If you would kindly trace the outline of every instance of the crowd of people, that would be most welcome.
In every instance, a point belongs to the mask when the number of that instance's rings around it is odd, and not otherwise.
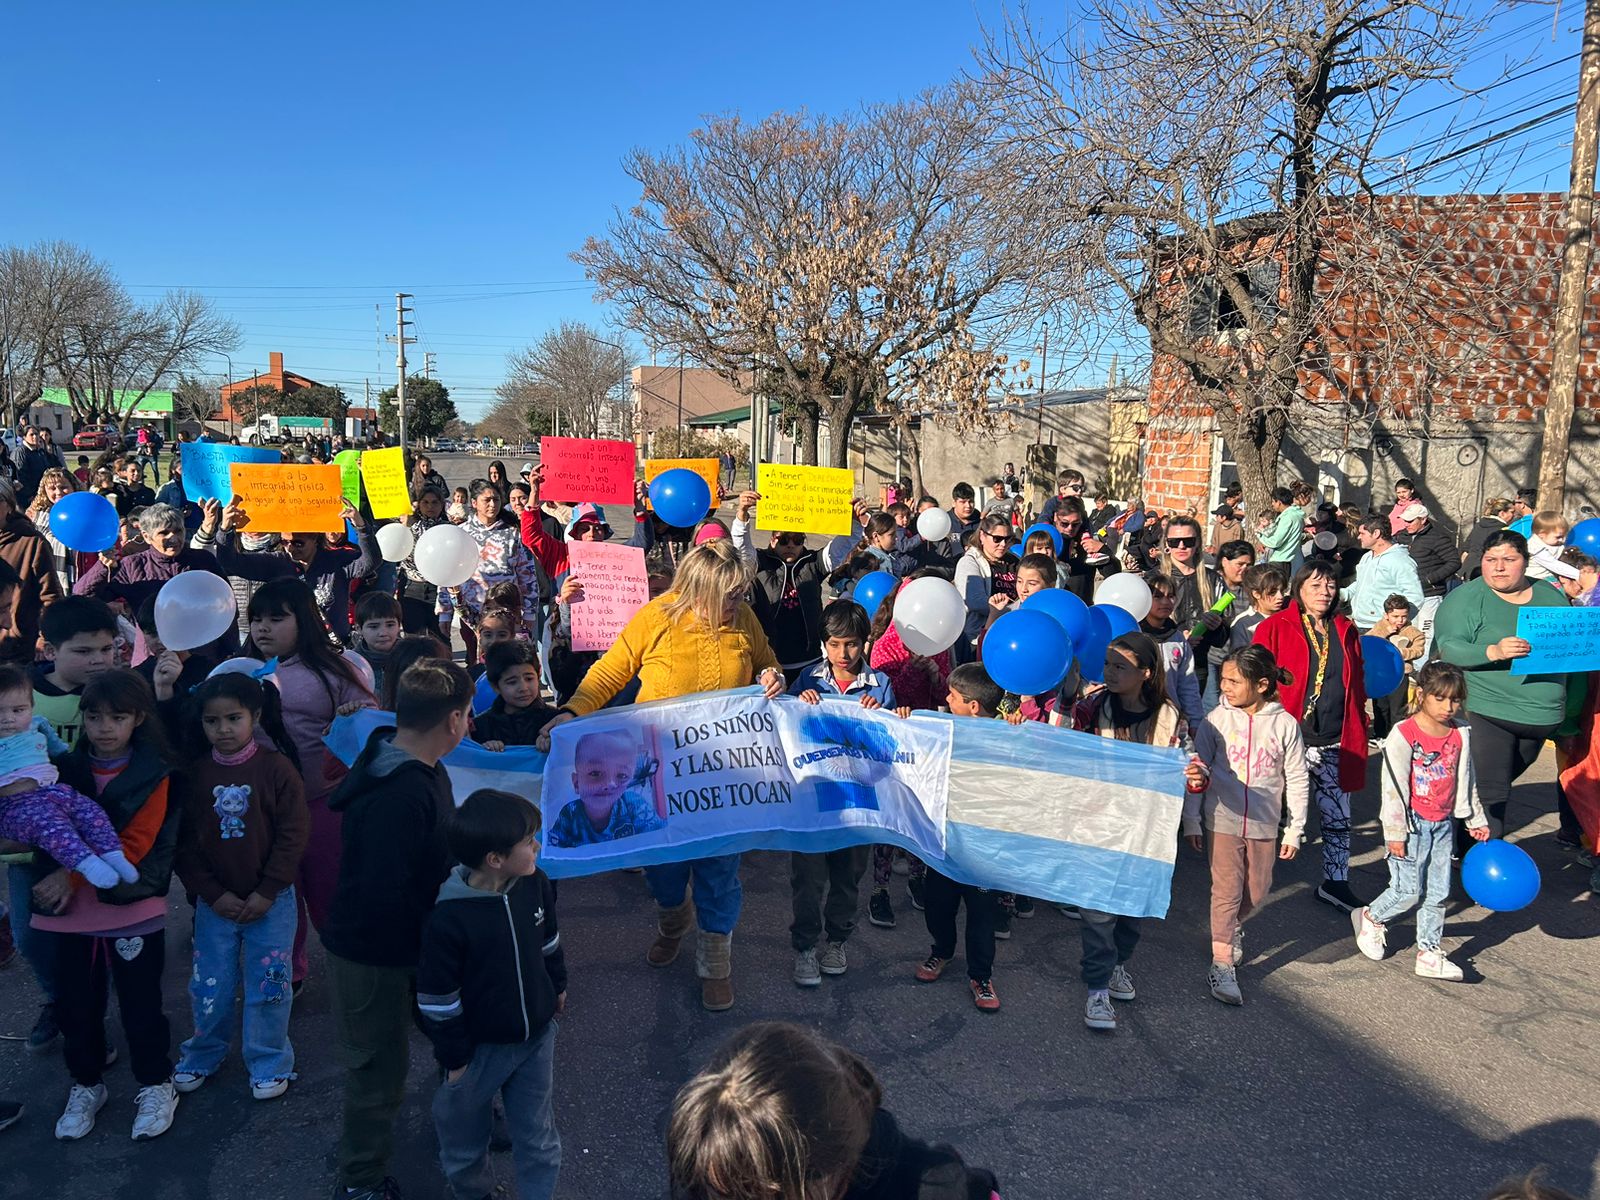
[[[453,493],[424,454],[411,465],[412,535],[453,522],[479,547],[473,575],[454,587],[430,583],[412,556],[388,563],[367,513],[347,505],[348,536],[254,531],[239,504],[187,499],[176,453],[157,496],[137,455],[110,466],[124,537],[99,556],[74,553],[50,534],[51,505],[100,479],[44,463],[32,429],[16,481],[0,485],[0,800],[10,908],[0,959],[25,958],[43,1001],[28,1048],[62,1047],[69,1090],[55,1136],[85,1138],[107,1100],[107,996],[115,991],[137,1091],[132,1137],[157,1138],[224,1064],[237,1021],[253,1098],[278,1101],[295,1079],[292,1010],[320,939],[346,1081],[335,1195],[379,1199],[400,1195],[389,1168],[414,1024],[431,1040],[441,1073],[433,1104],[442,1172],[460,1200],[487,1195],[491,1111],[504,1108],[520,1197],[551,1196],[562,1156],[550,1085],[567,980],[554,886],[537,865],[541,844],[574,845],[608,836],[579,805],[549,823],[522,797],[484,789],[455,806],[445,759],[460,742],[547,748],[553,729],[604,708],[755,685],[768,695],[1051,726],[1189,752],[1179,839],[1208,858],[1212,886],[1205,983],[1218,1002],[1243,1005],[1244,923],[1270,892],[1275,862],[1296,858],[1316,816],[1321,872],[1316,898],[1350,915],[1355,948],[1381,959],[1402,915],[1415,908],[1415,974],[1429,980],[1461,980],[1440,939],[1453,866],[1470,843],[1503,834],[1511,787],[1554,738],[1562,754],[1559,842],[1593,856],[1600,782],[1595,679],[1512,671],[1533,648],[1516,634],[1521,609],[1594,603],[1600,565],[1566,540],[1568,517],[1535,508],[1531,494],[1490,502],[1459,544],[1439,525],[1420,487],[1403,480],[1385,511],[1333,506],[1302,482],[1274,490],[1268,511],[1248,511],[1236,486],[1206,515],[1122,506],[1065,470],[1034,514],[1010,465],[982,488],[956,482],[948,505],[897,483],[877,511],[858,500],[853,534],[819,547],[800,531],[757,532],[762,496],[747,490],[690,530],[661,523],[642,484],[617,520],[581,497],[546,497],[541,467],[498,463]],[[684,1197],[990,1197],[995,1176],[897,1129],[870,1066],[810,1032],[771,1023],[746,1028],[677,1098],[667,1139],[674,1191]],[[1090,604],[1104,581],[1125,572],[1144,580],[1151,607],[1094,665],[1039,696],[1007,693],[984,666],[984,639],[997,620],[1041,591],[1063,588]],[[803,988],[846,974],[856,922],[897,924],[892,847],[791,854],[793,982]],[[664,968],[690,943],[704,1009],[735,1008],[733,939],[742,911],[739,855],[645,867],[656,923],[644,959]],[[1037,911],[1036,898],[972,886],[909,857],[906,898],[928,928],[929,952],[906,975],[931,985],[962,956],[972,1004],[998,1013],[994,945]],[[651,596],[606,652],[573,649],[572,608],[585,602],[568,547],[610,538],[644,550]],[[1109,1034],[1134,996],[1139,917],[1061,905],[1081,929],[1084,1025]],[[229,580],[239,621],[208,646],[167,649],[154,611],[163,586],[193,570]],[[928,656],[909,649],[893,619],[893,592],[930,576],[953,583],[967,618],[949,648]],[[1377,771],[1389,887],[1365,898],[1351,886],[1352,799]],[[168,1014],[161,995],[174,879],[194,909],[188,1014]],[[348,768],[322,742],[333,720],[366,707],[393,713]],[[1389,694],[1367,696],[1363,636],[1393,643],[1407,674]],[[615,805],[600,821],[646,823],[654,814]],[[888,599],[866,596],[866,576],[892,576]],[[919,518],[933,509],[949,534],[923,537]]]

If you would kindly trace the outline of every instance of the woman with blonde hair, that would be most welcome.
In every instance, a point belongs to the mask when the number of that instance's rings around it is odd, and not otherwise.
[[[26,515],[50,544],[56,573],[63,590],[69,592],[79,575],[79,555],[57,539],[51,531],[49,521],[50,508],[62,497],[78,490],[77,480],[63,468],[49,468],[42,474],[37,492],[27,511]]]
[[[542,732],[539,747],[548,750],[550,732],[560,724],[602,709],[637,675],[640,703],[760,683],[769,698],[784,693],[785,677],[746,598],[753,572],[730,539],[717,539],[695,546],[680,560],[671,590],[639,609],[610,649],[589,669],[577,690]],[[658,935],[646,956],[652,966],[665,967],[676,959],[681,942],[698,921],[697,972],[702,981],[702,1006],[714,1012],[732,1007],[730,940],[742,904],[738,854],[646,867],[646,876],[658,906]],[[686,892],[693,877],[692,908]]]

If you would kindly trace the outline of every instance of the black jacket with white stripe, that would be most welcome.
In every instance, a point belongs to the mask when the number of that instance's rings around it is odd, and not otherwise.
[[[469,868],[458,865],[445,881],[424,929],[417,979],[417,1001],[423,1029],[434,1045],[436,1060],[449,1071],[469,1064],[476,1046],[483,1043],[516,1044],[540,1036],[555,1013],[558,996],[567,989],[567,974],[555,915],[553,886],[542,870],[513,882],[505,892],[481,890],[468,883]]]

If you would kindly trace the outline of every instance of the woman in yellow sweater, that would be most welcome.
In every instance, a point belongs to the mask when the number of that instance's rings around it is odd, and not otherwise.
[[[751,570],[728,539],[716,539],[697,546],[681,559],[672,590],[638,610],[613,646],[589,670],[575,693],[540,735],[539,748],[548,750],[550,732],[559,724],[601,709],[637,675],[640,681],[639,703],[759,683],[770,698],[784,693],[785,679],[760,624],[744,598],[752,582]],[[740,855],[733,854],[645,868],[646,877],[658,907],[658,935],[646,955],[651,966],[665,967],[676,959],[682,941],[698,921],[696,968],[702,983],[702,1006],[714,1012],[732,1007],[730,942],[743,897],[738,872]],[[692,909],[687,895],[693,877]]]

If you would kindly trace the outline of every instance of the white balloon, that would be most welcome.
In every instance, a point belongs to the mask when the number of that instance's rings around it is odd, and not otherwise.
[[[951,648],[962,634],[966,615],[966,608],[960,593],[951,582],[933,576],[908,582],[894,597],[893,623],[902,641],[911,652],[927,657]]]
[[[942,541],[950,535],[952,528],[951,518],[947,512],[938,508],[930,508],[919,515],[916,521],[916,530],[925,541],[932,542]]]
[[[1123,609],[1136,621],[1142,622],[1149,614],[1153,598],[1148,584],[1137,573],[1123,572],[1107,577],[1098,587],[1094,596],[1095,604],[1108,604]]]
[[[383,559],[389,562],[402,562],[412,551],[417,541],[409,528],[403,524],[397,522],[384,525],[377,532],[376,537]]]
[[[167,649],[175,651],[193,650],[216,640],[233,627],[237,616],[237,601],[231,585],[225,578],[204,570],[188,570],[168,580],[157,594],[154,613],[158,636]]]
[[[415,542],[413,558],[421,575],[427,582],[443,587],[459,586],[474,574],[479,564],[479,547],[465,530],[453,525],[443,524],[427,530]]]

